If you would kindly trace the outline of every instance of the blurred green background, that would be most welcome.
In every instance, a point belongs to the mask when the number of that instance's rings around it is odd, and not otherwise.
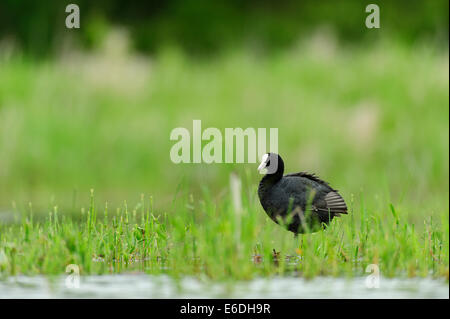
[[[0,36],[9,37],[18,42],[22,48],[35,54],[45,54],[58,52],[63,42],[74,41],[86,48],[94,48],[99,46],[112,25],[125,27],[130,32],[131,44],[134,49],[149,53],[157,52],[166,45],[175,45],[190,53],[198,54],[216,52],[241,46],[270,51],[288,48],[313,31],[319,26],[330,26],[340,40],[345,42],[370,41],[387,35],[404,44],[412,44],[423,38],[438,42],[448,42],[448,1],[442,0],[425,1],[415,0],[381,1],[375,2],[356,0],[335,1],[331,0],[316,1],[312,0],[295,1],[251,0],[223,0],[211,1],[207,0],[187,1],[180,0],[158,1],[140,1],[130,2],[118,0],[108,0],[90,1],[86,0],[68,1],[42,0],[38,2],[31,0],[3,0],[0,6]],[[364,9],[371,3],[378,4],[382,12],[381,17],[382,29],[377,32],[368,32],[363,23],[367,14]],[[64,28],[65,8],[70,2],[80,5],[82,26],[79,30],[69,30]]]
[[[94,188],[99,201],[109,201],[114,208],[125,200],[138,202],[141,193],[154,195],[156,207],[168,209],[173,199],[181,193],[197,193],[202,186],[218,196],[228,190],[229,173],[237,170],[249,192],[255,192],[260,178],[255,164],[175,164],[170,161],[170,131],[176,127],[187,127],[192,133],[192,120],[201,119],[203,128],[216,126],[223,132],[226,127],[279,127],[279,151],[285,160],[287,172],[304,170],[317,173],[341,191],[346,198],[363,196],[368,201],[383,198],[387,203],[379,208],[388,210],[388,201],[408,211],[412,219],[448,210],[449,77],[448,68],[448,1],[380,1],[381,29],[367,29],[365,7],[371,1],[297,1],[172,1],[135,4],[122,1],[21,1],[3,0],[0,4],[0,211],[10,211],[12,204],[24,208],[31,200],[36,210],[44,211],[56,204],[68,211],[88,202],[90,188]],[[71,2],[79,4],[81,12],[81,29],[65,29],[65,6]]]

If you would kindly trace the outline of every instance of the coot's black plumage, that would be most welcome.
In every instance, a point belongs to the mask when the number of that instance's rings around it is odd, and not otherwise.
[[[337,190],[333,189],[328,183],[320,179],[316,175],[303,172],[291,174],[283,176],[284,170],[284,162],[278,154],[272,153],[268,153],[263,156],[262,162],[258,170],[266,169],[267,172],[260,182],[258,190],[258,195],[261,203],[264,209],[270,218],[277,223],[285,224],[288,230],[295,234],[318,231],[328,225],[335,216],[340,216],[340,214],[347,214],[347,207],[344,200],[340,195]]]

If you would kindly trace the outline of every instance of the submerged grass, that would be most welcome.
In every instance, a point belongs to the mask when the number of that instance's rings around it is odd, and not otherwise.
[[[106,205],[99,209],[92,193],[89,208],[81,210],[81,221],[74,220],[55,207],[43,221],[35,221],[32,213],[23,214],[22,222],[9,225],[0,225],[0,272],[2,276],[22,274],[62,274],[68,264],[78,264],[81,274],[104,274],[128,272],[162,273],[177,277],[188,275],[217,280],[234,279],[250,279],[256,276],[293,275],[309,278],[317,276],[365,276],[368,265],[376,263],[382,276],[412,277],[416,276],[449,277],[449,265],[448,212],[443,212],[438,220],[427,217],[420,226],[410,223],[403,211],[399,211],[391,204],[380,211],[361,205],[355,207],[352,200],[350,215],[335,219],[326,231],[301,236],[297,241],[293,235],[272,222],[265,215],[252,191],[244,192],[242,213],[236,214],[231,198],[227,195],[213,199],[205,188],[202,199],[195,200],[192,195],[181,196],[173,204],[172,211],[158,212],[153,209],[152,197],[143,198],[131,208],[126,202],[118,209],[112,210]],[[274,248],[279,254],[274,257]]]

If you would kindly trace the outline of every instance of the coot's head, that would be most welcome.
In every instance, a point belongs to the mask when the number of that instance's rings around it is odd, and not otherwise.
[[[269,174],[282,175],[284,170],[284,165],[283,161],[279,155],[275,153],[267,153],[262,156],[262,160],[260,166],[259,164],[258,171],[262,174]]]

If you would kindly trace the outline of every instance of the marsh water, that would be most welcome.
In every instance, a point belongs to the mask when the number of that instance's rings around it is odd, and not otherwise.
[[[396,279],[380,278],[378,287],[367,288],[372,285],[367,283],[367,278],[356,278],[350,279],[321,277],[309,280],[298,278],[285,277],[266,279],[256,279],[244,282],[224,283],[211,283],[192,278],[186,278],[175,280],[167,276],[153,276],[141,274],[81,276],[77,282],[64,276],[51,278],[40,276],[30,277],[18,276],[0,280],[0,298],[449,298],[449,285],[447,281],[426,278]]]

